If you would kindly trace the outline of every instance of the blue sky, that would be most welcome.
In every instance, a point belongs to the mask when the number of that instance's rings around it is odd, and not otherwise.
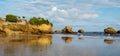
[[[47,19],[52,22],[53,22],[54,26],[54,30],[57,29],[64,29],[62,28],[68,25],[72,27],[74,31],[78,31],[77,30],[82,28],[83,29],[86,31],[103,31],[104,28],[109,27],[113,27],[117,30],[120,30],[120,0],[0,0],[0,17],[5,17],[6,14],[14,14],[20,16],[26,16],[26,19],[28,19],[33,16],[37,16],[46,18]]]

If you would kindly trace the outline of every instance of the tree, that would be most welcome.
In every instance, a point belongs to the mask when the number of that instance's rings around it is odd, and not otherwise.
[[[25,19],[25,16],[22,16],[23,19]]]
[[[17,22],[18,20],[17,16],[11,14],[7,14],[9,15],[6,15],[6,21],[11,22]]]
[[[30,24],[35,25],[47,24],[51,24],[52,27],[53,25],[53,24],[49,22],[50,21],[43,19],[45,18],[37,17],[39,18],[35,17],[32,17],[29,21]]]
[[[32,17],[29,21],[30,24],[35,25],[39,25],[39,19],[35,17]]]
[[[19,19],[22,17],[18,16]]]

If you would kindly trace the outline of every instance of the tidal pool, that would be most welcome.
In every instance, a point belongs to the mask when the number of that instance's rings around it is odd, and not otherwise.
[[[113,41],[104,41],[104,36],[92,36],[88,37],[90,36],[85,37],[87,36],[82,36],[82,38],[80,38],[76,35],[66,34],[51,34],[53,35],[46,36],[32,37],[32,39],[28,40],[29,39],[16,40],[18,41],[14,40],[11,40],[7,42],[3,43],[0,44],[0,56],[120,56],[120,39],[119,39],[120,37],[114,37],[115,40]],[[4,42],[4,40],[0,40],[2,42]],[[31,38],[30,36],[29,38]]]

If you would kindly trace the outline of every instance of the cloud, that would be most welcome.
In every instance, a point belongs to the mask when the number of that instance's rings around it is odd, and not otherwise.
[[[52,7],[52,11],[57,11],[58,10],[57,7]]]
[[[64,18],[57,18],[57,21],[60,22],[64,22],[65,21]]]
[[[99,15],[97,14],[82,14],[81,13],[80,18],[85,19],[91,19],[99,17]]]

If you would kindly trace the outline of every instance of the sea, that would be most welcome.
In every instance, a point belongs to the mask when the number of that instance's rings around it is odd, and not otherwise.
[[[105,34],[102,32],[85,32],[87,33],[79,34],[81,33],[69,34],[64,34],[60,33],[50,34],[40,35],[36,37],[35,35],[35,37],[31,35],[30,35],[26,37],[23,38],[27,38],[32,39],[30,40],[27,39],[27,41],[23,39],[18,41],[10,41],[12,40],[5,42],[4,43],[4,38],[5,39],[10,37],[9,36],[7,37],[0,37],[0,39],[3,39],[3,40],[0,40],[1,44],[0,42],[0,56],[120,56],[120,34],[115,34],[111,35],[109,34]],[[22,36],[17,36],[17,38],[22,38]],[[108,38],[110,37],[110,39],[108,40],[104,40]],[[15,37],[13,36],[12,36],[13,38]],[[23,40],[25,41],[22,41]]]

